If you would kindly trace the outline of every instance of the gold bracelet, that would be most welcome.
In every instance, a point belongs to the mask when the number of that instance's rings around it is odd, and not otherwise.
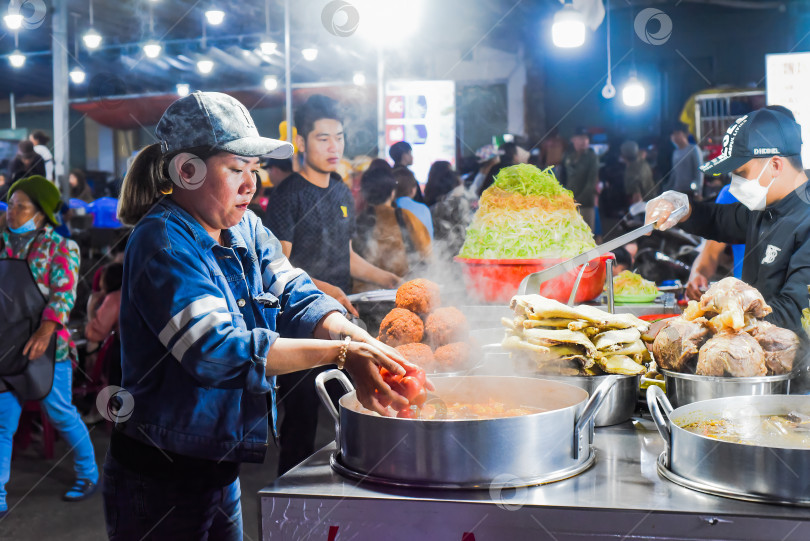
[[[351,336],[346,336],[343,340],[336,364],[339,370],[343,370],[345,364],[349,346],[352,341]]]

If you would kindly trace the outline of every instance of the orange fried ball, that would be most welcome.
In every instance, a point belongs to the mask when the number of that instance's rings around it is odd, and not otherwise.
[[[437,367],[443,371],[452,371],[464,368],[468,363],[471,357],[472,349],[470,345],[464,342],[455,342],[438,348],[434,354]]]
[[[428,345],[420,343],[410,343],[396,347],[397,350],[410,362],[426,369],[432,369],[435,362],[433,352]]]
[[[440,306],[440,295],[439,286],[434,282],[424,279],[416,279],[407,282],[400,286],[396,294],[396,306],[420,314],[428,314]]]
[[[462,342],[467,340],[469,335],[468,324],[466,317],[461,311],[454,307],[446,307],[435,310],[427,319],[425,328],[429,341],[433,347],[438,347],[455,342]]]
[[[404,309],[398,308],[394,308],[381,322],[379,335],[378,339],[390,346],[394,347],[415,342],[421,342],[424,331],[424,325],[421,319],[414,313]]]

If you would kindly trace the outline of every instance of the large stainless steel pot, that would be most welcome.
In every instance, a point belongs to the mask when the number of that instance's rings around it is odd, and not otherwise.
[[[666,392],[667,397],[675,408],[695,402],[727,397],[789,394],[791,374],[755,377],[718,377],[679,373],[663,369],[659,371],[665,376]]]
[[[508,478],[511,486],[525,486],[555,481],[576,475],[591,465],[595,457],[592,446],[593,420],[609,391],[618,378],[607,378],[590,397],[585,390],[559,382],[530,378],[495,376],[434,377],[435,401],[471,403],[486,403],[490,398],[511,405],[538,408],[543,412],[516,417],[475,420],[431,420],[390,418],[376,415],[361,406],[348,379],[341,371],[333,370],[318,375],[316,382],[318,393],[335,420],[339,453],[333,460],[333,466],[341,473],[362,479],[395,485],[440,488],[489,488],[500,479]],[[324,386],[329,379],[337,379],[348,392],[339,400],[340,412],[334,407]]]
[[[560,376],[539,374],[535,377],[566,383],[581,388],[591,394],[609,377],[617,377],[616,383],[608,393],[594,420],[595,427],[603,427],[618,424],[629,420],[635,411],[638,399],[640,376],[622,375],[611,376],[607,375],[593,376]]]
[[[760,446],[722,441],[691,432],[681,427],[696,421],[721,419],[728,410],[737,411],[751,407],[759,415],[781,415],[796,411],[810,413],[810,396],[796,395],[743,396],[723,398],[697,402],[674,409],[660,388],[652,385],[647,392],[648,404],[660,434],[666,443],[666,450],[659,459],[658,470],[663,477],[694,490],[731,498],[753,501],[808,506],[810,502],[810,449]]]

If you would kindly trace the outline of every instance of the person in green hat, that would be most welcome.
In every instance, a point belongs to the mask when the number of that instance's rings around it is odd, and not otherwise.
[[[17,429],[23,402],[39,399],[51,422],[73,451],[76,480],[62,499],[69,501],[81,501],[95,493],[98,475],[94,452],[88,431],[72,401],[72,362],[77,357],[66,325],[75,300],[80,257],[79,248],[75,242],[56,233],[53,227],[59,224],[56,214],[61,205],[60,193],[55,185],[42,176],[31,176],[17,181],[9,187],[6,225],[0,234],[0,328],[7,354],[0,358],[0,517],[8,512],[5,487],[9,479],[13,436]]]

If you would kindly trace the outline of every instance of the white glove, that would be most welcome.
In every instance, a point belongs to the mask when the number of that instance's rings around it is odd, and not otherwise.
[[[690,207],[688,197],[684,194],[680,192],[670,190],[665,192],[660,196],[649,201],[646,205],[645,224],[656,222],[658,230],[665,230],[675,226],[690,213]]]

